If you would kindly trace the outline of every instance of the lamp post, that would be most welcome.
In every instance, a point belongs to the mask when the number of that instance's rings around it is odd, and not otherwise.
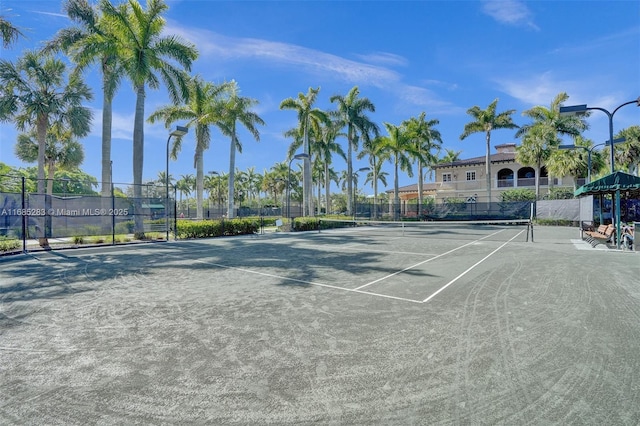
[[[626,105],[635,104],[640,107],[640,96],[637,99],[623,103],[616,107],[612,112],[600,107],[588,107],[586,104],[560,107],[559,111],[560,115],[580,115],[585,113],[590,110],[598,110],[603,112],[607,115],[609,124],[609,133],[610,155],[611,173],[615,173],[614,160],[614,150],[613,127],[613,117],[618,110]],[[616,235],[620,236],[621,227],[620,226],[620,197],[619,190],[616,194],[616,209],[615,213],[616,231]],[[617,236],[617,248],[620,249],[620,238]]]
[[[290,159],[288,167],[287,190],[287,216],[290,220],[291,216],[290,208],[291,186],[291,163],[295,160],[301,159],[305,159],[309,158],[309,155],[305,153],[300,153],[295,155]]]
[[[355,173],[356,182],[354,182],[354,190],[352,195],[353,197],[353,212],[354,220],[357,213],[357,177],[358,177],[357,173],[363,172],[367,172],[371,170],[369,167],[362,167]]]
[[[172,137],[182,137],[188,133],[188,128],[181,126],[177,126],[169,135],[166,144],[166,164],[165,187],[166,192],[165,205],[165,211],[166,233],[166,241],[169,242],[169,144]]]
[[[590,148],[585,146],[577,146],[572,144],[566,145],[559,145],[558,148],[562,150],[583,149],[588,152],[588,170],[587,183],[591,183],[591,159],[592,153],[597,147],[602,146],[608,144],[608,142],[604,142],[599,144],[595,145]],[[625,142],[627,138],[620,138],[613,140],[613,145],[620,143]]]

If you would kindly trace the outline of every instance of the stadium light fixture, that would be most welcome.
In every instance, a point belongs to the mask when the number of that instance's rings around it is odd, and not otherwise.
[[[188,128],[181,126],[177,126],[174,130],[170,132],[166,144],[166,154],[165,189],[165,213],[166,235],[166,241],[169,242],[169,144],[172,137],[182,137],[188,133]]]

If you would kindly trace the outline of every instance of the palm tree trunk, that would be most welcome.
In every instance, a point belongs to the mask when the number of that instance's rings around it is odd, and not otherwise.
[[[234,193],[235,171],[236,138],[235,128],[231,138],[230,157],[229,168],[228,191],[227,213],[227,217],[231,219],[235,217],[234,204]]]
[[[394,216],[394,220],[399,220],[400,208],[399,188],[398,167],[398,160],[396,155],[394,162]]]
[[[326,200],[325,205],[326,207],[325,214],[330,214],[331,210],[330,188],[331,181],[329,172],[329,168],[328,163],[325,163],[325,194]]]
[[[37,186],[37,193],[44,197],[44,206],[46,211],[48,211],[50,207],[50,198],[46,195],[45,172],[46,133],[48,117],[46,116],[40,116],[38,118],[36,127],[38,143],[38,163]],[[51,222],[51,216],[45,216],[45,219],[38,236],[40,246],[44,247],[48,247],[47,230],[50,230]]]
[[[485,156],[486,165],[485,169],[486,177],[487,197],[488,197],[487,204],[490,211],[491,201],[491,175],[490,152],[490,132],[487,132],[486,135],[486,158]]]
[[[348,131],[348,144],[347,167],[347,215],[351,217],[353,210],[353,191],[352,193],[353,187],[352,179],[353,177],[352,157],[353,145],[353,131],[351,126],[349,126]]]
[[[196,219],[203,219],[203,183],[204,179],[203,166],[203,151],[198,144],[196,155],[196,190],[197,206]]]
[[[142,183],[144,156],[144,113],[145,91],[144,85],[139,85],[136,89],[136,101],[133,136],[133,170],[134,192],[134,238],[144,238],[144,217],[142,213]]]
[[[418,169],[418,197],[417,216],[420,217],[421,215],[423,199],[423,168],[421,164],[418,164],[419,168]]]
[[[101,167],[102,169],[101,173],[102,177],[101,187],[102,201],[102,209],[107,212],[111,206],[111,191],[112,183],[111,146],[112,114],[112,100],[105,91],[103,98],[102,125]],[[112,225],[111,219],[107,216],[103,215],[102,220],[102,227],[105,234]]]

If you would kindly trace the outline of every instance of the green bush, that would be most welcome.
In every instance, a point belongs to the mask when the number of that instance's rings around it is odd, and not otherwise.
[[[258,232],[260,224],[258,219],[250,218],[244,218],[240,219],[220,220],[207,220],[199,221],[177,220],[177,236],[182,239],[199,238],[254,234]]]
[[[523,188],[524,189],[515,189],[507,190],[501,193],[501,201],[504,202],[527,201],[535,201],[536,199],[535,191],[531,189],[527,189]]]
[[[554,187],[549,189],[549,193],[544,196],[543,199],[548,200],[574,199],[574,192],[572,189],[564,187]]]
[[[0,236],[0,252],[12,251],[17,249],[19,248],[21,244],[21,240],[12,238],[8,238],[4,236]]]

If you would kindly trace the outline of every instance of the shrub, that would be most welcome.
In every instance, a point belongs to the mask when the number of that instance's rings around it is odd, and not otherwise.
[[[259,220],[255,219],[241,218],[242,219],[190,221],[188,220],[178,220],[177,225],[177,234],[178,238],[202,238],[227,236],[253,234],[258,232],[259,228]]]
[[[0,236],[0,252],[12,251],[17,249],[19,248],[21,244],[21,240],[10,238],[4,236]]]
[[[501,202],[527,201],[531,201],[532,202],[536,200],[535,190],[529,189],[524,188],[522,189],[515,189],[507,190],[501,193]]]

